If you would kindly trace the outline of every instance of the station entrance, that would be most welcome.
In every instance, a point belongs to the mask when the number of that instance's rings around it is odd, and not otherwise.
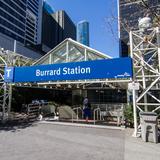
[[[5,82],[2,74],[2,83],[1,87],[3,90],[3,96],[1,96],[1,101],[2,103],[1,108],[3,117],[9,113],[11,108],[12,86],[22,87],[34,87],[63,90],[69,90],[73,91],[72,99],[77,102],[80,98],[78,96],[83,95],[82,98],[86,96],[92,96],[87,98],[93,99],[91,97],[102,97],[98,99],[100,99],[107,94],[107,90],[114,90],[118,93],[110,92],[115,95],[114,100],[117,99],[119,93],[124,91],[127,92],[127,104],[131,98],[132,103],[130,103],[133,107],[134,122],[134,126],[135,130],[134,135],[136,136],[140,133],[140,129],[138,116],[139,112],[146,111],[157,112],[160,108],[160,98],[158,94],[159,92],[160,68],[159,70],[160,62],[159,64],[160,53],[159,28],[152,28],[145,31],[130,31],[130,56],[132,60],[133,64],[133,77],[129,77],[127,72],[109,77],[103,77],[104,73],[100,73],[105,70],[103,66],[102,66],[99,74],[95,74],[101,77],[90,78],[83,75],[83,79],[78,79],[78,74],[75,77],[73,74],[71,79],[63,79],[63,75],[61,80],[58,79],[54,80],[47,79],[43,81],[39,82],[35,81],[36,82],[22,82],[11,83]],[[64,64],[68,64],[73,70],[68,71],[67,69],[63,69],[64,73],[79,73],[79,71],[77,72],[73,63],[72,62],[79,63],[87,62],[83,65],[86,65],[88,62],[93,64],[95,60],[101,61],[112,58],[100,52],[88,47],[81,44],[71,39],[66,39],[60,44],[52,50],[47,54],[35,62],[28,63],[28,59],[19,55],[16,55],[17,59],[10,58],[11,61],[8,62],[9,66],[19,66],[16,64],[22,60],[27,63],[22,63],[22,65],[27,64],[34,66],[41,65]],[[107,114],[102,111],[98,108],[110,108],[105,106],[107,104],[96,103],[98,104],[92,112],[99,116],[93,116],[93,118],[103,119],[102,115]],[[52,71],[50,69],[45,72],[39,72],[43,70],[38,70],[37,74],[39,77],[43,75],[55,74],[58,76],[60,70]],[[74,109],[72,121],[76,120],[78,121],[80,112],[79,106],[73,106],[72,110]],[[23,77],[30,78],[27,73],[20,77],[23,81]],[[2,68],[7,65],[4,65],[5,62],[2,57],[1,63],[3,63]],[[114,70],[112,67],[112,74],[120,69]],[[128,83],[132,83],[129,85],[131,90],[128,90]],[[94,96],[89,94],[91,89]],[[90,73],[91,70],[88,69],[86,73]],[[3,57],[10,55],[5,53]],[[87,70],[80,70],[81,73]],[[128,67],[123,66],[126,70]],[[77,92],[81,93],[77,96]],[[111,104],[114,106],[113,101]],[[122,97],[125,95],[119,95]],[[96,66],[97,64],[92,65]]]
[[[47,88],[17,87],[13,87],[12,103],[11,113],[15,112],[16,113],[23,113],[29,115],[34,114],[30,111],[34,109],[35,114],[33,118],[38,118],[39,114],[42,114],[43,120],[52,121],[70,122],[81,123],[93,124],[108,125],[112,125],[117,126],[121,125],[123,113],[123,108],[127,103],[127,97],[126,90],[119,89],[101,88],[96,89],[92,88],[87,88],[83,89],[79,88],[78,89],[68,88],[64,89],[60,88],[53,89]],[[83,101],[86,96],[89,100],[90,106],[90,116],[87,120],[84,113],[84,108]],[[58,116],[58,119],[54,118]]]
[[[71,39],[66,39],[60,44],[55,48],[47,54],[35,62],[27,62],[33,64],[28,68],[32,67],[50,65],[54,64],[62,65],[66,64],[67,66],[63,67],[63,69],[58,66],[58,69],[50,69],[44,70],[40,68],[35,71],[37,77],[43,78],[43,75],[51,74],[51,71],[54,77],[58,76],[59,72],[73,74],[73,78],[65,80],[62,76],[61,80],[41,80],[37,82],[37,80],[22,80],[33,76],[25,70],[25,74],[19,72],[19,79],[14,78],[14,83],[7,83],[9,87],[7,91],[8,91],[8,102],[7,100],[5,104],[10,103],[11,108],[9,108],[9,112],[18,112],[32,115],[34,111],[36,116],[40,114],[40,111],[44,118],[50,120],[54,120],[55,115],[61,121],[79,122],[83,123],[100,124],[104,124],[111,121],[115,125],[119,125],[124,123],[124,119],[123,112],[124,107],[127,103],[127,94],[125,82],[131,81],[131,76],[127,75],[128,70],[125,69],[126,73],[122,71],[113,74],[110,79],[103,78],[103,73],[101,73],[101,68],[98,67],[104,62],[100,60],[112,59],[112,58],[107,55],[97,51],[93,49],[83,45]],[[81,74],[81,77],[91,72],[92,68],[87,67],[84,69],[86,64],[83,62],[92,62],[91,66],[94,66],[100,70],[93,75],[98,77],[93,78],[87,77],[74,79]],[[84,112],[84,108],[83,101],[85,97],[87,97],[91,106],[90,107],[90,117],[86,120]],[[95,60],[99,62],[100,61],[100,64],[94,64]],[[15,70],[15,74],[20,71]],[[13,66],[14,65],[8,65],[8,67]],[[11,74],[10,70],[7,74]],[[106,74],[110,75],[109,71]],[[77,67],[74,65],[78,63]],[[119,78],[114,76],[121,76]],[[22,67],[18,67],[21,69]],[[11,92],[9,90],[13,90]]]

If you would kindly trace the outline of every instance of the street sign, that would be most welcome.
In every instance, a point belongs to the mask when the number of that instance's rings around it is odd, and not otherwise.
[[[132,89],[136,90],[139,90],[139,83],[133,83],[135,82],[131,83],[128,83],[128,89],[130,90],[134,90]]]
[[[56,81],[73,80],[94,79],[110,79],[110,78],[114,79],[131,78],[132,76],[132,62],[131,58],[126,57],[128,58],[105,59],[101,60],[87,61],[79,62],[63,63],[57,64],[41,65],[37,66],[21,67],[15,67],[13,71],[14,71],[12,82],[16,83],[19,82],[39,82]],[[9,82],[11,81],[11,77],[6,76],[4,81],[8,82],[8,78],[9,78]],[[8,68],[7,69],[6,67],[5,74],[9,74]]]

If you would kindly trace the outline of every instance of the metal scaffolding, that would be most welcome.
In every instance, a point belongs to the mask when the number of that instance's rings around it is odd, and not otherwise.
[[[134,128],[135,128],[133,136],[137,137],[139,133],[138,127],[139,128],[141,127],[139,126],[138,125],[137,114],[142,111],[148,111],[155,112],[160,109],[160,31],[158,27],[157,28],[153,28],[144,30],[132,31],[130,33],[130,50],[131,56],[133,60],[133,70],[134,74],[133,81],[132,80],[133,85],[138,84],[139,86],[139,90],[133,89],[133,101],[134,121]]]
[[[5,83],[4,80],[4,71],[5,67],[14,66],[23,66],[30,65],[34,62],[33,61],[32,59],[19,54],[15,53],[11,51],[5,50],[2,48],[0,48],[0,120],[1,120],[5,121],[3,120],[7,119],[10,112],[11,107],[12,91],[12,84]]]

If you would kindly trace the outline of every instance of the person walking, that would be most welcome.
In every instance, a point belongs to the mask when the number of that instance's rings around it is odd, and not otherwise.
[[[91,111],[90,107],[91,109],[90,105],[91,106],[89,102],[87,97],[85,97],[83,101],[83,107],[84,117],[86,120],[87,123],[88,121],[91,116]]]

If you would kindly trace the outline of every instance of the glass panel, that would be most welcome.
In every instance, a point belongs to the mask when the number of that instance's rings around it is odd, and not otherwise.
[[[67,60],[63,60],[59,58],[55,58],[53,62],[54,64],[59,63],[65,63],[66,61]]]
[[[50,61],[49,60],[51,56],[51,64],[60,63],[65,63],[67,58],[66,48],[66,43],[64,44],[55,50],[52,51],[45,59],[46,60],[42,60],[37,64],[49,64]],[[85,61],[85,47],[82,47],[75,44],[72,44],[70,41],[69,43],[69,54],[68,61],[71,62]],[[93,60],[100,59],[104,59],[104,56],[103,56],[96,54],[96,50],[94,53],[91,49],[91,52],[90,49],[87,49],[87,60]]]
[[[65,62],[66,60],[66,44],[64,44],[64,45],[60,47],[60,48],[55,51],[54,50],[51,54],[51,62],[52,64],[55,63]]]
[[[41,60],[41,61],[36,64],[36,65],[43,64],[49,64],[49,56],[45,57],[47,58]]]
[[[69,47],[69,61],[72,61],[70,62],[75,61],[73,62],[79,61],[83,61],[84,59],[84,49],[81,48],[77,46],[70,44]]]
[[[65,54],[66,52],[66,44],[63,45],[63,46],[53,53],[54,54],[59,55],[57,56],[61,56]]]
[[[105,59],[102,57],[97,55],[93,52],[87,51],[87,58],[88,60],[92,60]]]
[[[70,44],[69,47],[69,53],[74,53],[75,50],[83,55],[84,55],[84,48],[81,48],[78,46]]]

